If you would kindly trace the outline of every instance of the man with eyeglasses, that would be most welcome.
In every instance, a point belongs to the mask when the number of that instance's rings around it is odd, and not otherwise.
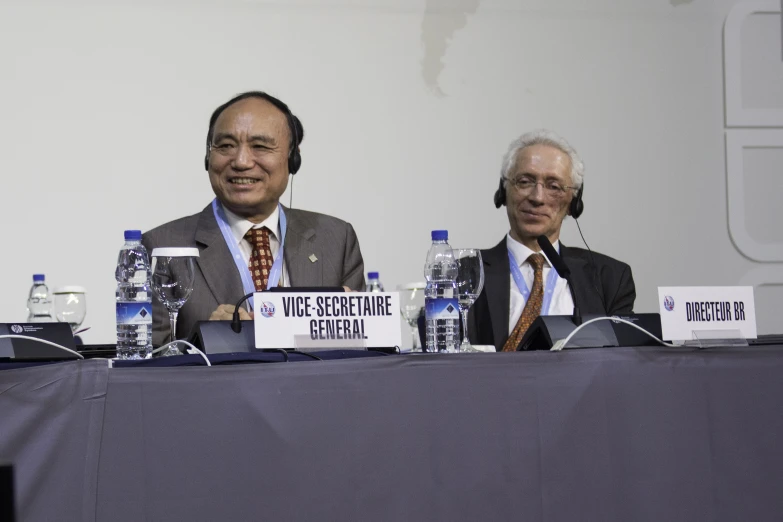
[[[199,249],[193,294],[178,313],[176,338],[187,337],[197,320],[230,320],[235,309],[234,304],[245,294],[277,286],[341,286],[356,290],[364,287],[363,262],[356,233],[350,224],[333,217],[282,206],[279,201],[288,184],[289,174],[296,174],[301,164],[300,145],[304,135],[302,124],[282,101],[259,90],[238,95],[216,109],[210,118],[206,149],[205,166],[216,199],[199,213],[167,223],[144,234],[143,242],[149,251],[157,247],[195,247]],[[167,341],[170,334],[166,310],[156,298],[153,304],[153,344],[157,346]],[[249,320],[253,314],[241,308],[240,319]]]
[[[635,288],[630,267],[626,264],[601,254],[563,245],[559,240],[562,224],[568,214],[578,217],[582,210],[581,193],[584,165],[574,149],[561,137],[551,131],[541,130],[525,134],[511,144],[503,160],[500,185],[495,197],[496,206],[506,205],[510,229],[506,237],[494,248],[482,251],[485,273],[485,283],[483,291],[470,311],[470,337],[473,344],[494,345],[497,351],[515,351],[526,330],[538,315],[572,315],[575,297],[583,314],[604,314],[611,315],[632,313],[635,296]],[[538,245],[537,238],[545,234],[570,270],[573,287],[558,275]]]

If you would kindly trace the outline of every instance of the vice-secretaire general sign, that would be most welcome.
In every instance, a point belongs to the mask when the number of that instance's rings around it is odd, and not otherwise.
[[[401,346],[401,332],[399,318],[399,296],[397,292],[381,293],[362,293],[358,292],[336,293],[297,293],[270,292],[254,294],[254,319],[256,348],[295,348],[301,346],[305,340],[307,345],[315,346],[321,341],[337,347],[343,341],[346,346],[389,347]]]

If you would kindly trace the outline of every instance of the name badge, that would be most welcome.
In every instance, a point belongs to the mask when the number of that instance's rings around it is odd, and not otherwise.
[[[700,332],[715,338],[726,330],[726,338],[735,338],[738,331],[745,339],[757,337],[755,310],[753,287],[659,287],[658,292],[663,339],[667,340],[688,341],[700,338]]]
[[[339,293],[266,292],[255,294],[254,320],[256,348],[375,348],[401,346],[401,332],[399,314],[399,296],[398,292],[378,293],[352,292]]]

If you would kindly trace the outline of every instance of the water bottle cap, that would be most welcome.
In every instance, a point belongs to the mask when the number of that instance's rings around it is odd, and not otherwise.
[[[379,272],[368,272],[368,279],[379,279]]]
[[[129,240],[134,241],[138,241],[142,239],[142,232],[139,230],[126,230],[124,233],[124,238],[127,242]]]
[[[33,277],[33,281],[36,282],[44,282],[45,280],[45,275],[43,274],[34,274]]]
[[[446,230],[433,230],[431,234],[431,237],[432,241],[447,241],[448,239],[448,231]]]

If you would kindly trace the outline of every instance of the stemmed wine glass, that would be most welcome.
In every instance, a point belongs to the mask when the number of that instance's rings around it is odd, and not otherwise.
[[[55,313],[56,317],[59,322],[68,322],[74,335],[86,316],[86,292],[84,288],[77,286],[65,286],[55,289],[53,293],[54,297]]]
[[[484,279],[484,272],[481,254],[479,249],[453,249],[458,268],[457,282],[458,292],[458,299],[462,322],[463,335],[460,347],[460,351],[470,351],[471,347],[468,334],[468,315],[469,309],[477,299],[483,289]]]
[[[200,256],[197,248],[157,248],[152,250],[151,277],[151,285],[155,295],[167,309],[169,313],[172,343],[176,343],[176,322],[179,309],[183,306],[190,296],[193,290],[195,274],[194,259]],[[175,344],[171,344],[160,356],[178,355],[181,353]]]
[[[418,282],[398,286],[400,297],[400,311],[411,329],[412,341],[412,351],[416,352],[422,350],[419,345],[418,318],[424,307],[425,302],[424,291],[426,287],[426,282]]]

